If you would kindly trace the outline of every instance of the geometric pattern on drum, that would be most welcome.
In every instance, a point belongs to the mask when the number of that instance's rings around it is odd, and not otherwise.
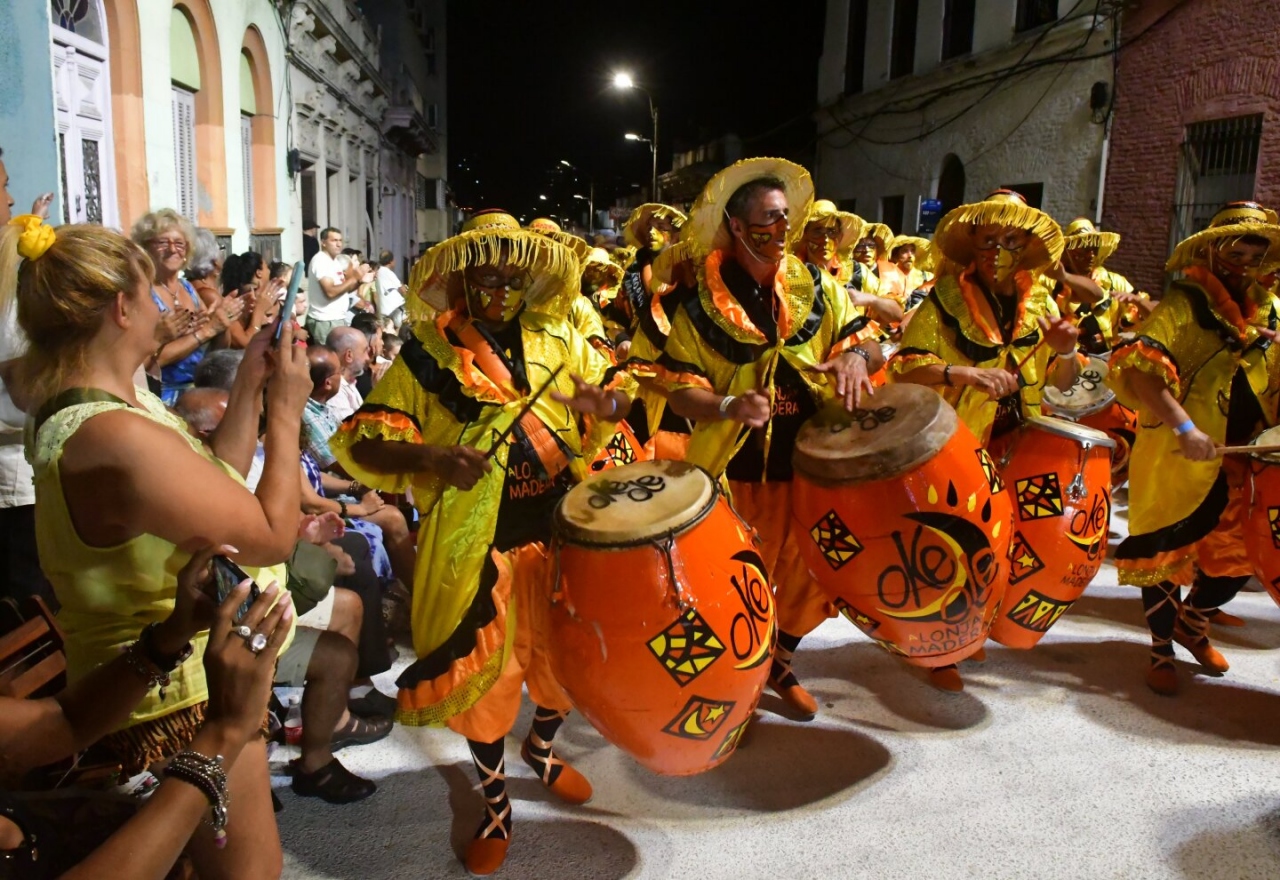
[[[809,530],[811,537],[832,569],[838,570],[850,561],[865,548],[854,536],[833,508]]]
[[[856,610],[842,599],[836,598],[833,603],[839,612],[848,620],[861,630],[865,635],[872,635],[881,624],[863,613]]]
[[[1045,564],[1030,545],[1020,531],[1015,530],[1013,541],[1009,551],[1011,567],[1009,581],[1010,585],[1014,585],[1044,568]]]
[[[679,686],[683,687],[692,681],[724,653],[725,647],[705,621],[694,608],[690,608],[664,630],[647,642],[648,647]]]
[[[1044,633],[1072,606],[1073,602],[1059,602],[1031,591],[1007,614],[1011,621],[1029,630]]]
[[[1016,497],[1020,520],[1030,520],[1060,516],[1064,509],[1058,475],[1051,472],[1017,480],[1015,486]]]
[[[990,490],[993,494],[1004,491],[1005,485],[994,461],[985,448],[977,448],[976,454],[989,486]]]
[[[1268,510],[1268,518],[1273,545],[1280,550],[1280,507],[1270,507]]]
[[[680,711],[664,728],[664,732],[679,737],[701,741],[709,739],[724,725],[736,703],[697,696],[692,696]]]
[[[605,447],[610,459],[620,466],[636,462],[636,455],[634,450],[624,434],[620,432],[612,436]]]
[[[729,732],[717,748],[713,756],[715,760],[726,756],[736,749],[740,742],[751,720],[751,715],[740,724]]]

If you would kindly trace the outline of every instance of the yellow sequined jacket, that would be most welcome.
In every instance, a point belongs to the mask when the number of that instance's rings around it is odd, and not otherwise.
[[[1121,334],[1132,330],[1139,317],[1139,311],[1135,305],[1118,303],[1113,294],[1134,294],[1134,287],[1125,277],[1104,268],[1100,267],[1093,270],[1091,277],[1107,295],[1104,299],[1092,305],[1077,302],[1068,295],[1064,295],[1057,301],[1063,314],[1076,320],[1080,331],[1080,344],[1083,349],[1094,354],[1103,354],[1119,343]]]

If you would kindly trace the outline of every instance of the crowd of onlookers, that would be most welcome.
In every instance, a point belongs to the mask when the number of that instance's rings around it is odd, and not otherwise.
[[[281,863],[265,741],[298,748],[287,769],[295,793],[344,804],[370,796],[377,785],[349,771],[334,753],[388,735],[396,703],[371,683],[394,659],[394,622],[403,614],[414,563],[413,510],[405,498],[380,496],[339,470],[329,440],[399,354],[406,293],[388,250],[371,259],[345,246],[341,230],[319,230],[291,315],[280,315],[295,267],[252,252],[226,254],[212,232],[165,208],[137,220],[127,237],[98,227],[70,226],[52,230],[24,217],[12,225],[4,164],[0,158],[0,569],[5,592],[0,632],[19,623],[37,597],[59,613],[71,686],[36,700],[0,696],[0,864],[23,863],[26,876],[161,877],[189,862],[200,878],[276,876]],[[57,799],[31,789],[32,769],[59,762],[76,769],[88,755],[111,769],[89,787],[76,771],[62,775]],[[227,584],[232,559],[262,592],[254,602],[247,584]]]

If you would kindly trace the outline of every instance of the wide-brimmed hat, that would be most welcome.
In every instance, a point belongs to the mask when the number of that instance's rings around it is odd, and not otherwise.
[[[590,249],[586,255],[581,261],[581,267],[583,275],[591,268],[599,268],[606,273],[608,287],[615,287],[621,283],[626,270],[613,260],[608,251],[598,246]]]
[[[887,259],[890,253],[892,242],[895,236],[891,228],[886,224],[879,222],[870,222],[865,224],[859,236],[858,241],[869,237],[874,239],[877,243],[877,258]]]
[[[489,226],[460,233],[430,248],[414,265],[408,283],[411,293],[410,301],[419,300],[438,311],[447,310],[462,294],[462,273],[467,267],[503,264],[518,266],[530,272],[530,283],[524,294],[526,307],[534,311],[555,315],[567,314],[572,298],[579,295],[580,263],[573,251],[557,241],[525,229]]]
[[[1276,212],[1252,201],[1240,201],[1227,204],[1215,214],[1207,228],[1188,237],[1178,244],[1166,264],[1166,271],[1175,271],[1205,262],[1209,247],[1218,242],[1248,236],[1262,237],[1270,243],[1264,266],[1273,268],[1280,257],[1280,229]]]
[[[655,218],[669,220],[678,230],[689,220],[685,213],[669,205],[658,203],[645,203],[634,209],[628,217],[623,226],[624,241],[629,246],[638,247],[648,247],[649,241],[638,238],[638,230],[640,226]]]
[[[688,241],[694,252],[704,257],[715,250],[728,249],[732,242],[726,219],[725,208],[731,197],[743,186],[758,179],[771,177],[782,181],[792,223],[788,235],[788,245],[793,246],[803,233],[804,221],[809,215],[813,199],[813,184],[810,175],[802,166],[784,159],[759,157],[741,160],[717,173],[708,183],[691,208],[689,226],[682,231],[681,242]]]
[[[930,240],[919,236],[899,235],[892,240],[888,249],[888,254],[891,259],[893,251],[899,247],[909,245],[914,246],[916,253],[914,266],[922,271],[933,271],[933,247]]]
[[[935,253],[961,267],[967,267],[973,260],[977,250],[973,237],[975,226],[996,225],[1016,228],[1028,232],[1031,238],[1018,265],[1019,269],[1032,270],[1043,269],[1057,262],[1061,257],[1064,243],[1061,228],[1049,215],[1028,205],[1023,197],[1011,190],[997,190],[979,202],[962,205],[952,210],[941,219],[934,233],[933,246]]]
[[[480,229],[494,228],[517,229],[521,228],[519,223],[513,215],[501,209],[485,209],[474,213],[464,221],[461,227],[461,232],[468,232]]]
[[[1064,236],[1064,251],[1091,248],[1097,248],[1097,254],[1093,261],[1091,268],[1101,267],[1117,248],[1120,242],[1120,235],[1114,232],[1098,230],[1091,220],[1084,217],[1078,217],[1070,222],[1063,230]]]
[[[805,228],[816,222],[822,222],[835,218],[839,223],[839,232],[836,242],[836,252],[841,253],[854,245],[863,235],[867,223],[856,214],[838,209],[834,202],[826,199],[815,200],[804,223]]]
[[[562,231],[562,227],[558,223],[548,218],[540,217],[535,219],[528,224],[528,229],[537,232],[558,232]]]

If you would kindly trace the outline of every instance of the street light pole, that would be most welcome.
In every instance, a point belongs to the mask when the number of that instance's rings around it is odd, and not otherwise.
[[[658,146],[659,118],[658,109],[651,94],[648,90],[636,83],[632,76],[625,72],[619,72],[614,75],[613,83],[616,89],[635,89],[644,93],[648,101],[652,125],[652,136],[650,143],[652,155],[651,200],[658,201]]]

